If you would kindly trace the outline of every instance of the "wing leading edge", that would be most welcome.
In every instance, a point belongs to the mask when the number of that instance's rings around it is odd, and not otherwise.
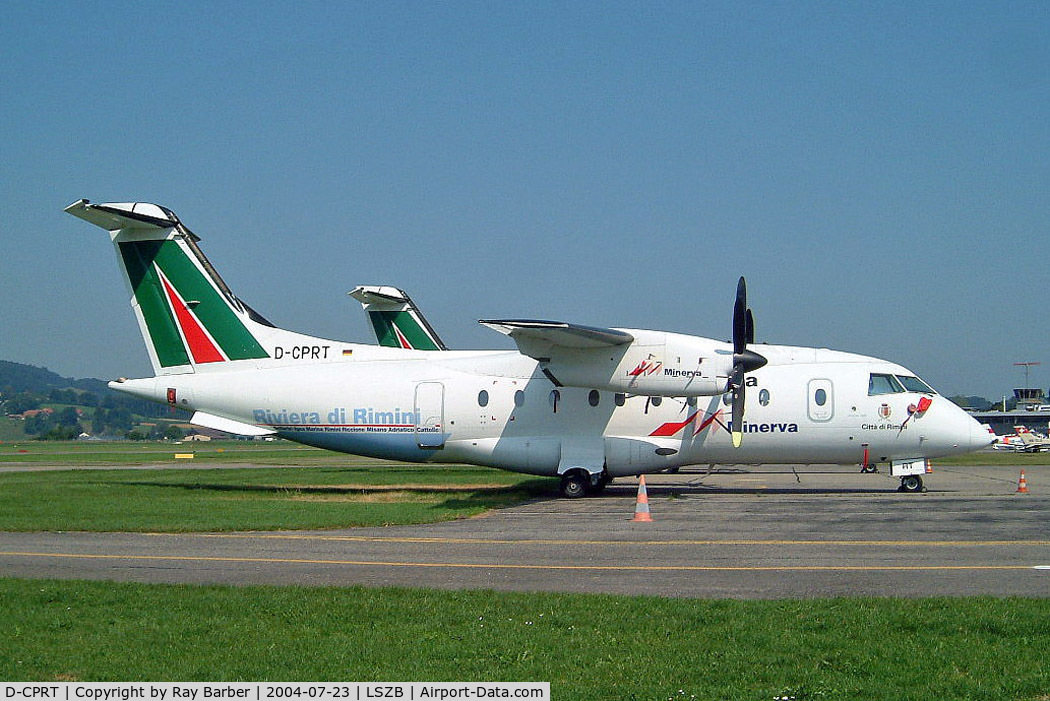
[[[503,319],[499,320],[478,320],[481,324],[511,337],[516,343],[523,354],[540,359],[537,354],[546,353],[540,348],[555,346],[571,349],[580,349],[584,350],[622,346],[632,343],[635,339],[632,334],[616,329],[594,327],[557,321],[518,319]]]

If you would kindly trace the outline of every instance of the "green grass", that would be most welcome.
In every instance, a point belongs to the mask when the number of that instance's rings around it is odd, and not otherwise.
[[[23,429],[23,421],[11,419],[0,414],[0,441],[19,441],[26,440],[26,435]]]
[[[433,522],[468,517],[542,495],[555,494],[556,482],[491,469],[469,466],[407,465],[357,459],[358,464],[340,467],[303,467],[230,469],[100,470],[75,470],[0,473],[0,530],[164,531],[168,532],[331,528]]]
[[[45,442],[28,441],[0,443],[0,464],[13,463],[82,466],[115,465],[183,464],[173,456],[177,453],[195,453],[194,460],[219,463],[249,463],[267,465],[328,465],[361,464],[361,458],[282,441],[268,442],[223,441],[174,443],[168,442],[97,442],[93,441]],[[384,461],[369,459],[370,464]]]
[[[1050,691],[1050,599],[838,599],[803,601],[713,601],[560,594],[514,594],[397,589],[185,586],[15,580],[0,580],[0,678],[10,681],[103,680],[186,681],[244,680],[453,681],[551,681],[553,699],[769,699],[779,696],[810,699],[1041,699]]]
[[[957,466],[1016,466],[1020,467],[1050,465],[1050,452],[1028,453],[1009,451],[985,451],[946,458],[938,458],[933,461],[934,465]]]

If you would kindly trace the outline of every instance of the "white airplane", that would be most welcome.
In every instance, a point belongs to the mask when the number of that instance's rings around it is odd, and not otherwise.
[[[341,452],[403,461],[468,463],[561,478],[561,493],[568,498],[601,491],[611,479],[700,463],[887,463],[905,491],[919,491],[931,458],[969,452],[991,444],[990,436],[976,421],[900,365],[871,357],[824,349],[754,344],[754,324],[741,277],[733,315],[733,342],[652,330],[601,328],[538,320],[483,320],[479,322],[513,338],[517,351],[430,351],[358,344],[312,337],[275,327],[233,294],[198,247],[198,239],[171,210],[149,203],[92,204],[80,199],[65,210],[110,232],[156,376],[110,382],[120,392],[193,411],[193,424],[246,435],[272,435]]]

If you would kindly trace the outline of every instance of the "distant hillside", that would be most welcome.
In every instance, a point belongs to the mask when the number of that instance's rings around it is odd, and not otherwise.
[[[86,431],[96,436],[121,437],[135,440],[183,437],[189,413],[185,410],[134,398],[109,389],[106,382],[95,378],[76,379],[64,377],[45,368],[0,359],[0,442],[30,439],[45,440],[69,440]]]
[[[174,408],[141,399],[136,399],[109,388],[106,381],[94,378],[75,379],[61,376],[45,368],[15,362],[0,360],[0,402],[9,413],[16,413],[51,403],[103,408],[108,410],[120,407],[125,408],[134,415],[144,418],[169,418],[177,414],[185,413],[184,409]]]
[[[3,360],[0,360],[0,392],[9,393],[27,392],[46,393],[53,389],[61,389],[72,388],[99,393],[106,393],[108,389],[105,381],[93,378],[78,379],[63,377],[45,368]]]

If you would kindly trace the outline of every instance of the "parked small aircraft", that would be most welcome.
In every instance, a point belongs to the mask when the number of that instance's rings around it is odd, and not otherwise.
[[[1018,450],[1025,452],[1040,452],[1050,450],[1050,439],[1029,429],[1025,425],[1014,426],[1016,437],[1020,444]]]
[[[115,380],[109,386],[127,394],[191,410],[193,424],[246,435],[272,435],[346,453],[418,462],[462,462],[561,478],[561,493],[570,498],[598,492],[613,478],[699,463],[888,463],[905,491],[919,491],[930,458],[968,452],[990,445],[991,437],[977,422],[904,367],[878,358],[817,348],[756,344],[744,280],[739,281],[733,315],[732,342],[659,331],[593,327],[554,321],[507,319],[479,322],[512,338],[518,350],[440,351],[413,348],[366,345],[312,337],[277,328],[234,295],[198,246],[199,239],[169,209],[150,203],[94,204],[80,199],[65,210],[110,232],[156,376]],[[390,290],[363,289],[357,298],[368,305]],[[394,337],[410,335],[396,323]]]

